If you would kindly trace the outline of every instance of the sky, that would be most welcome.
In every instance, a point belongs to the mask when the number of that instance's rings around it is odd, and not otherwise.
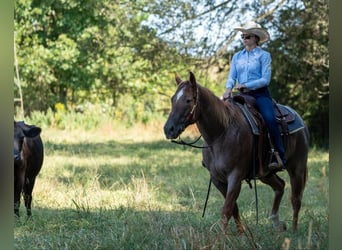
[[[229,46],[225,49],[230,50],[237,46],[242,46],[240,38],[240,33],[234,31],[234,27],[240,26],[249,21],[254,19],[257,14],[257,11],[250,10],[246,7],[251,4],[254,0],[246,0],[242,1],[230,1],[225,5],[225,9],[228,9],[234,3],[238,9],[227,16],[222,16],[222,12],[212,11],[198,19],[180,22],[177,28],[171,33],[163,33],[178,22],[177,17],[167,16],[161,18],[155,15],[151,15],[147,23],[150,26],[157,29],[158,34],[161,38],[171,42],[184,44],[185,40],[181,38],[185,35],[185,30],[192,26],[193,37],[196,42],[197,43],[205,41],[204,45],[208,48],[209,54],[213,54],[222,47],[222,44],[229,43]],[[205,11],[226,1],[222,0],[214,0],[210,6],[206,6],[197,4],[192,6],[193,1],[186,1],[195,9],[196,14],[205,12]],[[268,10],[274,8],[275,5],[283,0],[275,0],[274,3],[267,5]],[[274,33],[271,29],[268,29],[272,40]],[[201,52],[193,48],[195,53]],[[173,13],[177,13],[176,9]]]

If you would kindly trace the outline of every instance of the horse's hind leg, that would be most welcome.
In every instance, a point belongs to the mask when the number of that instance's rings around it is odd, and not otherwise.
[[[279,220],[278,210],[279,210],[280,203],[282,199],[284,192],[285,183],[280,177],[275,174],[272,175],[267,177],[260,178],[260,179],[263,183],[267,184],[272,187],[273,190],[275,195],[274,198],[273,205],[271,210],[269,219],[272,220],[273,228],[278,231],[282,231],[286,230],[286,226],[285,223]]]
[[[291,201],[293,209],[293,217],[292,228],[295,232],[296,231],[298,226],[298,217],[301,206],[301,202],[303,193],[305,186],[307,175],[307,168],[305,167],[300,167],[300,165],[297,165],[293,172],[289,171],[291,187]],[[306,166],[306,163],[305,165],[302,166]]]

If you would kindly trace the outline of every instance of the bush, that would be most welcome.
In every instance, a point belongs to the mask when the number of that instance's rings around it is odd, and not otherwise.
[[[157,120],[166,119],[159,112],[153,112],[152,107],[149,106],[147,102],[137,102],[131,96],[126,96],[122,102],[116,108],[112,108],[108,105],[104,104],[96,104],[96,105],[88,103],[78,106],[73,110],[67,110],[63,104],[59,103],[56,104],[54,111],[50,108],[45,112],[39,111],[33,111],[29,116],[25,118],[25,122],[39,126],[44,129],[49,128],[55,128],[63,130],[72,129],[74,130],[79,129],[89,130],[93,129],[97,129],[102,126],[115,122],[119,123],[127,127],[130,127],[137,123],[147,124]]]

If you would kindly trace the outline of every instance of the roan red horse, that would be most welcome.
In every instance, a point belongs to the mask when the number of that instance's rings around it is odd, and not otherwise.
[[[202,153],[204,165],[210,173],[211,180],[224,197],[225,201],[222,210],[223,225],[227,226],[229,219],[233,216],[239,232],[243,233],[245,229],[240,219],[237,202],[243,180],[250,178],[253,162],[253,136],[250,126],[239,107],[233,102],[224,102],[209,90],[197,83],[194,75],[191,71],[189,80],[183,81],[176,74],[176,80],[178,87],[172,98],[172,108],[163,130],[168,139],[175,139],[191,124],[196,124],[204,140],[204,145]],[[287,163],[286,168],[290,177],[291,189],[291,199],[293,211],[293,219],[292,226],[293,230],[297,230],[298,222],[298,216],[301,206],[302,197],[307,177],[307,160],[309,148],[309,132],[299,115],[295,113],[302,124],[302,128],[284,137],[284,143],[286,150]],[[274,194],[274,199],[269,218],[276,230],[286,230],[286,224],[279,219],[278,212],[280,203],[284,192],[285,182],[275,173],[269,172],[265,175],[256,175],[262,182],[272,187]],[[263,147],[269,149],[265,139]]]

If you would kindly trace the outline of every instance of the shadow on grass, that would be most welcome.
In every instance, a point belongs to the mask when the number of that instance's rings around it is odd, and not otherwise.
[[[223,233],[218,221],[223,202],[220,198],[218,205],[215,209],[215,215],[200,219],[200,213],[177,211],[142,211],[138,209],[123,207],[112,209],[102,209],[95,211],[83,206],[79,206],[74,209],[66,209],[58,210],[35,207],[33,220],[27,221],[23,217],[15,223],[15,246],[24,249],[36,248],[41,249],[185,249],[251,249],[251,240],[257,242],[261,249],[281,249],[286,238],[290,240],[291,249],[306,248],[309,241],[312,249],[327,249],[328,243],[326,217],[317,217],[317,213],[307,214],[302,210],[300,217],[300,230],[297,234],[290,231],[279,234],[272,231],[267,218],[256,226],[253,219],[247,219],[253,233],[253,240],[247,237],[243,240],[235,234],[234,220],[230,221],[233,232]],[[98,163],[96,172],[87,166],[69,163],[63,166],[71,175],[55,177],[64,183],[74,182],[82,184],[81,178],[86,178],[89,173],[98,175],[101,188],[108,188],[121,183],[127,185],[132,182],[132,175],[140,177],[143,172],[147,182],[159,190],[169,193],[176,192],[180,203],[184,200],[184,206],[190,205],[192,194],[197,198],[198,193],[206,193],[208,171],[201,166],[200,150],[173,144],[166,140],[147,142],[127,142],[111,140],[100,143],[54,143],[48,140],[45,144],[48,155],[76,156],[84,158],[90,156],[102,158],[108,157],[119,158],[124,156],[125,161],[110,163]],[[251,209],[251,196],[240,195],[239,203],[246,200],[247,204],[241,206],[241,212]],[[259,206],[268,210],[271,199],[267,199],[267,204]],[[310,206],[309,211],[318,209]],[[133,161],[125,160],[136,157]],[[175,158],[179,162],[172,162]],[[212,207],[212,198],[209,202]],[[290,206],[284,209],[291,210]]]
[[[82,154],[98,156],[107,155],[116,156],[120,156],[123,154],[129,154],[133,152],[138,155],[142,152],[150,151],[150,154],[152,154],[156,151],[171,150],[193,150],[200,151],[200,149],[196,149],[180,145],[178,145],[167,140],[161,140],[149,142],[136,142],[128,141],[126,142],[111,140],[101,143],[91,143],[87,142],[77,143],[55,143],[51,141],[46,141],[44,144],[47,152],[56,154],[69,155]],[[201,142],[198,142],[198,145],[201,145]],[[191,141],[191,139],[188,140]]]
[[[270,234],[268,225],[260,225],[254,234],[248,231],[246,235],[238,235],[232,223],[232,229],[223,230],[221,222],[213,217],[201,218],[199,214],[187,211],[140,211],[133,208],[121,207],[114,209],[106,209],[95,211],[91,211],[85,207],[79,207],[75,209],[66,209],[58,210],[43,208],[36,208],[32,219],[26,220],[24,216],[15,222],[15,248],[28,249],[57,249],[61,248],[68,249],[171,249],[246,249],[253,249],[253,244],[269,249],[280,249],[286,235]]]
[[[160,179],[171,179],[167,182],[175,182],[170,178],[183,179],[188,183],[190,176],[196,178],[196,175],[209,176],[207,170],[202,167],[201,160],[201,149],[196,149],[178,145],[170,142],[161,140],[149,142],[140,142],[136,143],[130,142],[120,142],[111,140],[101,143],[54,143],[48,140],[45,144],[46,154],[46,159],[55,155],[66,157],[76,157],[80,159],[89,159],[90,164],[94,160],[94,167],[89,168],[89,164],[79,163],[76,161],[66,161],[60,166],[67,175],[59,174],[55,176],[59,182],[66,184],[72,181],[78,183],[84,183],[91,174],[96,175],[102,188],[111,186],[117,183],[117,181],[124,182],[129,182],[132,176],[141,176],[143,174],[149,179],[153,179],[157,177]],[[48,160],[45,164],[49,164]]]

